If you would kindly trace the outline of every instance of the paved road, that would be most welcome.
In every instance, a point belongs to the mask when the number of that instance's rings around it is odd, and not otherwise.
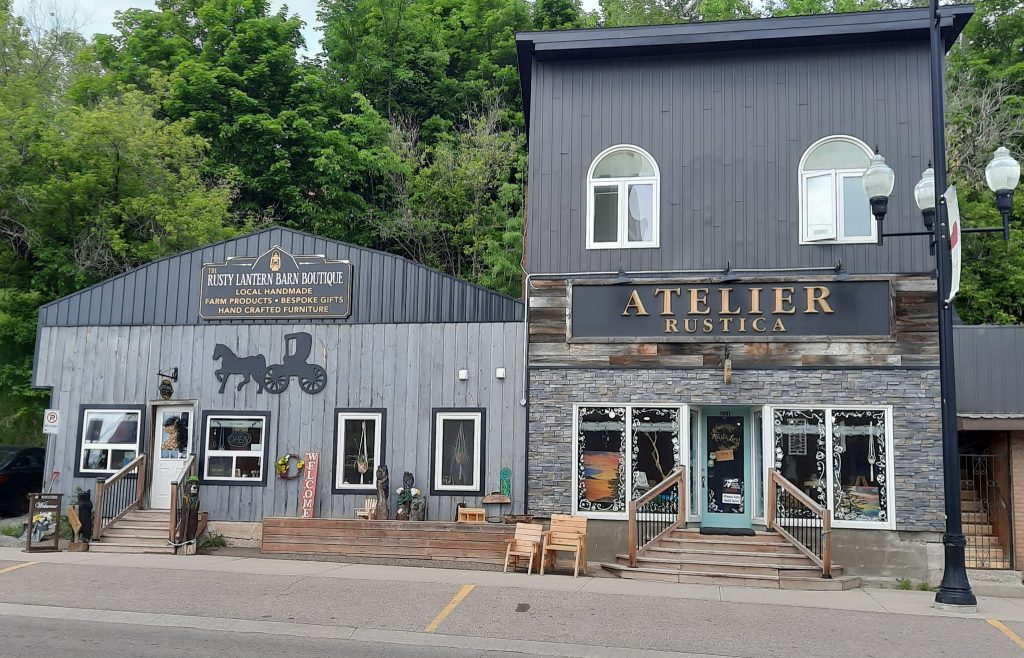
[[[8,570],[19,563],[5,554],[0,569],[0,656],[162,656],[169,655],[265,656],[500,657],[523,655],[664,658],[671,656],[778,656],[818,658],[822,655],[893,656],[1024,656],[1024,650],[984,618],[962,618],[929,612],[926,592],[902,592],[782,594],[768,590],[743,592],[755,602],[731,602],[679,586],[647,587],[645,583],[494,574],[474,576],[477,585],[466,585],[472,573],[258,560],[216,561],[182,557],[169,560],[103,557],[105,563],[43,562]],[[1000,609],[1008,629],[1024,632],[1024,603],[1005,602]],[[692,598],[676,597],[687,590]]]

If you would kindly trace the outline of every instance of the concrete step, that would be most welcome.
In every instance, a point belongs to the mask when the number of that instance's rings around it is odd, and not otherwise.
[[[991,535],[967,535],[966,537],[968,546],[994,546],[998,547],[1001,546],[1001,541],[997,536]]]
[[[972,489],[961,489],[961,501],[974,500],[978,499],[977,492]]]
[[[992,556],[966,557],[965,562],[966,568],[973,569],[1010,569],[1011,567],[1009,558],[1002,556],[1001,551],[999,557]]]
[[[622,578],[641,580],[727,586],[746,586],[777,589],[838,590],[849,589],[860,586],[859,579],[851,576],[829,579],[809,577],[784,577],[784,578],[727,572],[690,572],[679,570],[644,567],[632,568],[617,564],[601,563],[604,569]]]
[[[963,512],[973,512],[982,513],[983,511],[981,506],[981,502],[976,500],[962,500],[961,507]]]
[[[972,524],[985,524],[989,523],[989,518],[987,513],[983,512],[962,512],[961,519],[963,525]]]
[[[713,559],[723,562],[738,563],[774,563],[780,565],[798,565],[811,564],[810,560],[800,552],[792,553],[764,552],[721,550],[708,551],[689,548],[667,548],[656,546],[644,549],[644,552],[659,557],[684,556]]]
[[[804,572],[811,575],[820,573],[820,568],[812,563],[793,565],[781,565],[769,562],[741,563],[722,561],[713,557],[691,556],[683,558],[677,557],[663,557],[645,552],[637,558],[637,566],[661,569],[675,569],[680,571],[721,573],[725,572],[743,575],[762,575],[779,577],[783,574],[794,575]],[[619,565],[628,566],[628,555],[622,554],[616,556]],[[837,567],[837,572],[833,575],[841,575],[842,567]]]
[[[90,542],[89,552],[119,553],[135,553],[158,554],[174,554],[174,547],[164,544],[163,546],[147,545],[140,545],[133,543],[107,542]]]
[[[774,532],[756,531],[754,535],[744,535],[740,536],[709,534],[701,534],[698,528],[688,528],[686,529],[677,529],[671,532],[669,536],[677,538],[697,538],[713,540],[721,540],[730,541],[734,540],[748,542],[760,542],[771,543],[782,541],[781,536]]]
[[[860,577],[845,575],[843,576],[835,576],[831,579],[798,577],[792,578],[784,576],[780,578],[779,584],[781,589],[809,590],[822,591],[844,591],[861,587]]]

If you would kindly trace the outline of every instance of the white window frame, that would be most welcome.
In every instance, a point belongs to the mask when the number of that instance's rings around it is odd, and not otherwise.
[[[605,149],[594,158],[587,172],[586,197],[587,210],[586,217],[586,249],[591,250],[612,249],[655,248],[660,247],[660,170],[656,161],[648,152],[638,146],[627,144],[620,144]],[[628,187],[635,184],[652,184],[652,239],[644,242],[629,242],[628,237]],[[618,223],[617,242],[596,242],[594,235],[595,231],[594,218],[594,197],[595,187],[618,186]],[[654,176],[646,177],[594,178],[594,171],[603,158],[617,151],[632,151],[647,159],[654,171]]]
[[[336,459],[335,468],[334,489],[340,492],[362,492],[375,491],[377,486],[376,467],[382,464],[383,452],[383,435],[384,413],[379,411],[338,411],[336,415],[336,428],[335,441]],[[370,483],[343,483],[344,472],[347,456],[344,452],[345,448],[344,437],[344,428],[346,420],[374,420],[373,451],[373,466],[368,469],[370,474]]]
[[[765,433],[764,449],[766,455],[774,455],[774,429],[771,425],[775,409],[820,410],[825,413],[826,451],[826,483],[827,505],[829,510],[835,510],[834,491],[834,468],[833,427],[832,414],[837,411],[884,411],[886,415],[886,432],[885,436],[886,454],[886,492],[888,503],[888,519],[884,522],[858,521],[841,520],[833,518],[832,527],[840,528],[886,530],[896,530],[896,505],[894,481],[893,424],[893,405],[825,405],[780,404],[767,406],[765,428],[771,427],[771,431]],[[765,500],[768,502],[767,481],[764,485]],[[766,461],[765,469],[770,463]]]
[[[470,495],[475,495],[483,490],[483,481],[485,464],[483,450],[483,429],[484,415],[482,410],[464,411],[435,410],[434,415],[434,439],[431,448],[433,452],[432,459],[431,487],[434,495],[456,494],[464,493]],[[444,420],[472,420],[474,429],[473,436],[474,453],[473,474],[473,481],[471,485],[445,485],[441,483],[443,456],[444,451],[440,449],[443,443],[443,434],[442,430]]]
[[[242,483],[258,485],[265,484],[267,477],[268,441],[269,417],[264,415],[255,415],[220,413],[212,413],[205,416],[202,439],[203,459],[202,470],[203,482],[218,483]],[[212,450],[208,448],[209,434],[213,419],[252,421],[260,421],[262,425],[261,448],[258,454],[260,458],[260,477],[242,477],[233,475],[236,461],[232,460],[232,476],[209,476],[209,462],[211,457],[247,457],[256,456],[255,451],[246,452],[235,450]]]
[[[94,475],[108,475],[116,473],[121,468],[105,469],[86,468],[84,462],[84,455],[87,450],[100,450],[108,453],[105,463],[109,464],[110,458],[109,453],[115,450],[129,450],[135,453],[135,459],[140,455],[140,442],[143,420],[143,414],[139,409],[123,408],[105,408],[101,406],[91,407],[84,404],[82,412],[82,420],[80,430],[80,447],[78,456],[78,470],[83,476]],[[137,418],[135,443],[87,443],[85,434],[89,424],[89,418],[91,414],[135,414]]]
[[[806,149],[800,160],[798,170],[799,228],[799,244],[804,245],[839,244],[860,244],[875,243],[877,239],[877,222],[870,220],[871,233],[867,236],[848,237],[844,235],[845,223],[842,180],[847,177],[862,176],[866,168],[822,169],[806,171],[805,166],[808,156],[818,147],[828,142],[842,141],[861,148],[870,159],[872,150],[863,141],[848,135],[831,135],[818,140]],[[807,194],[807,179],[830,176],[833,197],[832,218],[832,229],[826,237],[814,238],[809,235],[809,224]]]
[[[679,425],[679,445],[677,459],[677,466],[681,465],[687,467],[687,481],[685,506],[688,521],[694,520],[689,511],[693,493],[690,484],[692,477],[690,470],[690,405],[676,402],[666,403],[657,402],[629,403],[603,402],[573,404],[572,438],[572,452],[570,456],[572,472],[572,515],[598,519],[622,520],[628,518],[628,503],[632,500],[633,482],[633,474],[631,434],[633,423],[632,415],[635,408],[671,408],[678,411]],[[625,448],[626,462],[624,466],[627,509],[620,512],[579,511],[579,467],[578,463],[579,447],[579,411],[580,407],[601,408],[617,407],[626,409],[626,436],[627,444]]]

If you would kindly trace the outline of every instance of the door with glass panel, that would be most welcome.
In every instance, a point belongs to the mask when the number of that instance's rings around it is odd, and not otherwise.
[[[154,509],[168,509],[170,505],[170,485],[180,474],[186,460],[192,449],[193,411],[192,406],[160,406],[155,413],[153,463],[152,478],[150,486],[150,507]]]
[[[702,498],[701,510],[702,527],[747,529],[751,528],[751,450],[749,409],[745,407],[704,407],[701,412],[701,428]]]

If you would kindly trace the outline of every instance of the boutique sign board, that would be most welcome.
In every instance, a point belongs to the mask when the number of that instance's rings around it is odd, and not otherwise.
[[[609,284],[578,282],[571,284],[570,340],[599,342],[654,337],[660,340],[726,338],[769,340],[790,337],[885,337],[891,335],[892,317],[891,287],[887,280],[873,281],[691,283]]]
[[[200,292],[200,318],[206,320],[306,319],[348,318],[351,312],[351,300],[353,267],[349,261],[328,259],[322,255],[293,255],[276,245],[257,257],[230,257],[221,263],[207,263],[202,266]]]

